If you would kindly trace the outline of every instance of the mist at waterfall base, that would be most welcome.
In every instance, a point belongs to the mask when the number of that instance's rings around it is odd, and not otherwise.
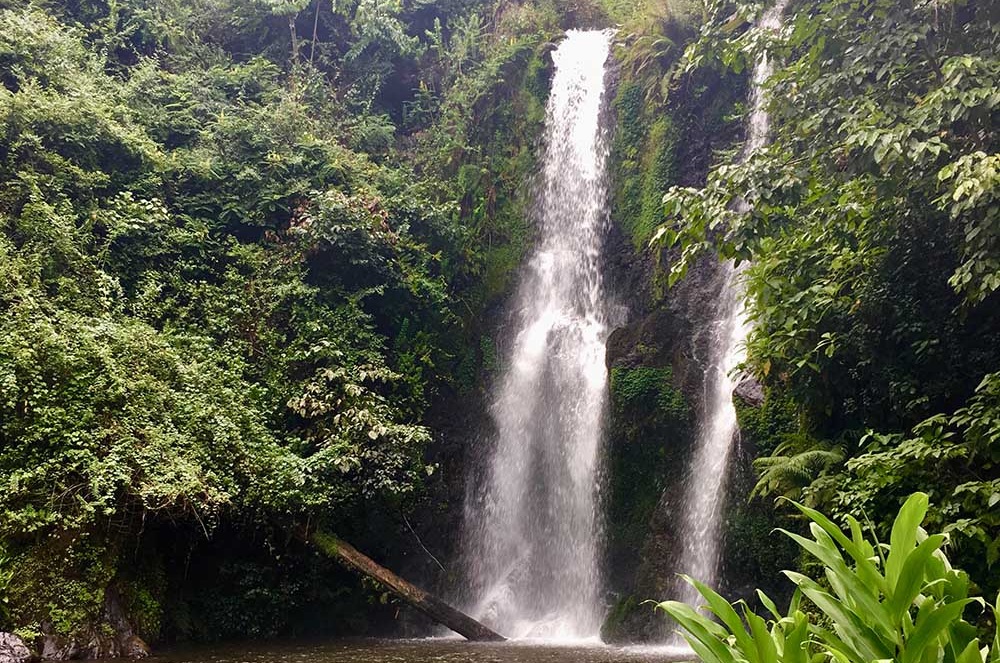
[[[602,527],[599,511],[600,456],[608,389],[604,347],[609,333],[608,306],[602,280],[602,248],[608,228],[607,142],[601,114],[605,106],[606,68],[613,33],[609,31],[570,31],[553,53],[554,75],[547,108],[543,152],[534,212],[538,233],[534,251],[524,268],[512,304],[501,374],[493,395],[491,413],[496,430],[482,482],[470,485],[466,505],[466,540],[472,614],[510,638],[597,639],[604,611],[600,567]]]
[[[711,334],[710,355],[707,359],[704,383],[704,403],[694,455],[687,476],[681,537],[682,547],[678,572],[699,580],[711,587],[718,587],[721,562],[721,522],[725,505],[730,458],[739,434],[737,415],[733,400],[737,377],[734,373],[745,357],[745,344],[750,329],[744,311],[744,295],[740,277],[742,269],[730,261],[720,266],[719,278],[723,280]],[[755,64],[751,77],[750,108],[743,158],[766,145],[769,129],[764,87],[774,68],[766,51]],[[787,0],[779,0],[760,17],[758,29],[778,31]],[[704,601],[693,587],[682,581],[677,584],[676,598],[691,605],[699,605]]]
[[[520,641],[500,643],[477,643],[455,638],[432,638],[428,639],[364,639],[309,643],[243,643],[227,645],[188,647],[160,652],[148,659],[148,663],[444,663],[669,663],[691,658],[642,647],[615,648],[588,644],[563,643],[547,645],[532,641]]]

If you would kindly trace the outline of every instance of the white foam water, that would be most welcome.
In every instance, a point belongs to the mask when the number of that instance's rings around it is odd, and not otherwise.
[[[602,440],[607,399],[606,341],[608,334],[607,303],[601,275],[602,249],[608,227],[607,141],[602,124],[606,67],[613,33],[609,31],[570,31],[553,53],[555,69],[546,114],[544,149],[535,206],[538,234],[536,247],[524,268],[512,304],[511,332],[491,410],[497,431],[483,484],[468,487],[465,530],[470,587],[475,597],[470,608],[472,614],[508,637],[559,640],[597,639],[603,613],[600,565],[602,530],[598,506]]]

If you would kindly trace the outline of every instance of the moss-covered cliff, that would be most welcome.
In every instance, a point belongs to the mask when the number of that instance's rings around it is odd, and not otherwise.
[[[746,86],[745,78],[705,67],[681,74],[677,66],[685,43],[695,35],[700,14],[644,14],[630,30],[623,30],[617,55],[621,68],[613,106],[615,126],[611,170],[614,174],[613,218],[619,237],[610,262],[620,292],[628,292],[629,323],[610,336],[607,359],[612,378],[608,455],[609,522],[608,533],[612,606],[602,634],[610,641],[662,640],[669,626],[644,600],[669,598],[677,589],[676,569],[686,476],[702,403],[704,363],[724,279],[715,258],[703,259],[676,286],[667,289],[664,271],[676,256],[648,248],[653,232],[664,222],[662,193],[672,185],[700,186],[718,155],[733,151],[742,139]],[[741,437],[728,482],[729,494],[723,528],[725,552],[723,592],[751,598],[752,588],[795,561],[767,536],[776,523],[770,503],[746,502],[755,479],[750,463],[756,455],[756,441],[767,439],[750,430]],[[740,413],[750,429],[765,426],[771,414],[744,402]]]

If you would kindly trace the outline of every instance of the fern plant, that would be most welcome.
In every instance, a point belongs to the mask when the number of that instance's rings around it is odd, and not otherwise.
[[[786,615],[781,614],[770,597],[757,593],[772,617],[769,621],[751,611],[744,601],[734,605],[697,580],[686,578],[707,601],[707,610],[719,620],[714,621],[686,604],[670,600],[658,605],[682,626],[685,638],[704,663],[865,663],[889,661],[904,663],[1000,663],[1000,625],[991,646],[980,643],[975,626],[964,619],[966,608],[975,603],[987,608],[982,598],[970,597],[968,575],[951,567],[942,548],[948,539],[944,534],[928,535],[920,526],[928,509],[928,496],[917,492],[908,499],[895,518],[888,545],[865,539],[857,519],[848,518],[849,534],[818,511],[793,503],[810,521],[812,539],[781,530],[824,565],[829,589],[803,574],[785,571],[797,588]],[[804,596],[828,619],[816,624],[799,605]]]
[[[809,486],[825,471],[845,461],[844,447],[840,446],[827,446],[799,435],[793,435],[777,446],[771,456],[762,457],[754,460],[754,467],[761,476],[753,490],[753,496],[761,496],[769,494],[778,494],[788,497],[798,496],[805,487]]]

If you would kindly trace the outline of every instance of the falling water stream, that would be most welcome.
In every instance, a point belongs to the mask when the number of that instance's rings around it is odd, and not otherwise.
[[[471,613],[511,638],[597,638],[603,610],[599,562],[602,536],[598,504],[601,442],[607,395],[605,345],[608,334],[607,305],[602,279],[602,248],[608,224],[607,143],[602,124],[606,70],[612,31],[571,31],[553,53],[555,69],[546,114],[544,146],[535,213],[538,229],[536,247],[525,267],[512,306],[511,332],[491,410],[497,433],[483,484],[470,487],[466,516],[467,536],[471,539],[470,582],[476,595]]]
[[[608,305],[602,281],[602,248],[608,223],[607,140],[602,124],[606,70],[612,36],[611,31],[570,31],[553,54],[555,69],[546,115],[543,158],[535,209],[538,231],[536,247],[524,269],[513,302],[501,373],[490,410],[496,429],[484,477],[470,485],[465,508],[471,613],[511,638],[597,639],[603,610],[600,565],[602,529],[598,506],[603,428],[607,396],[605,345],[609,330]],[[712,585],[718,585],[721,523],[731,451],[739,431],[733,402],[734,370],[742,360],[747,330],[738,268],[727,262],[720,270],[721,285],[706,365],[703,415],[685,490],[679,570]],[[766,143],[769,122],[762,89],[773,68],[765,55],[754,66],[745,156]],[[761,28],[778,30],[787,0],[780,0],[761,17]],[[699,597],[685,586],[679,598],[693,604]]]
[[[679,571],[714,587],[718,586],[721,548],[721,525],[731,451],[739,432],[733,397],[735,382],[733,372],[744,359],[744,347],[749,329],[744,313],[740,269],[730,262],[723,265],[720,277],[724,280],[718,302],[705,375],[705,402],[693,459],[688,475],[682,527],[682,548]],[[751,79],[750,110],[743,158],[762,147],[767,141],[770,124],[763,87],[774,69],[765,51],[756,64]],[[779,0],[765,11],[757,26],[773,32],[780,28],[782,15],[788,0]],[[700,602],[699,594],[684,582],[680,589],[680,599],[694,606]]]

